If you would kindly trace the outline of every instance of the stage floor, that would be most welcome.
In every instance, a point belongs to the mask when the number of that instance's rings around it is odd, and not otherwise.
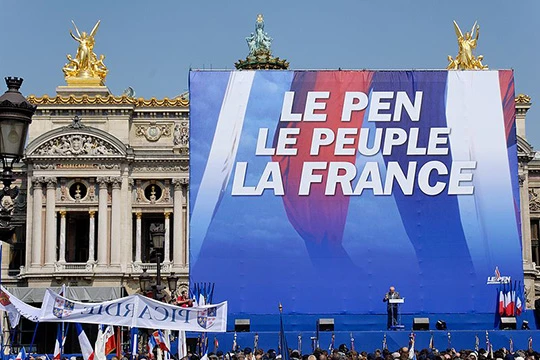
[[[311,352],[314,340],[318,338],[319,348],[329,349],[333,333],[335,337],[334,345],[337,349],[343,343],[350,349],[352,336],[356,350],[369,351],[382,348],[385,341],[388,349],[395,350],[408,344],[409,335],[412,331],[414,318],[429,318],[429,330],[415,330],[416,338],[416,347],[420,349],[429,347],[430,340],[433,336],[434,347],[441,350],[451,347],[457,349],[474,349],[477,336],[480,348],[486,348],[487,337],[495,349],[503,347],[509,348],[511,338],[515,349],[528,349],[529,337],[540,349],[540,332],[535,324],[534,311],[528,310],[515,319],[517,330],[499,330],[499,319],[493,314],[403,314],[400,319],[405,329],[390,331],[386,330],[386,314],[351,315],[335,314],[314,315],[296,314],[283,315],[284,328],[290,349],[297,349],[300,342],[303,353]],[[258,315],[238,314],[229,314],[227,333],[209,334],[209,350],[213,352],[214,336],[219,341],[219,350],[228,351],[232,349],[235,333],[235,319],[249,319],[250,326],[249,332],[236,331],[236,343],[243,348],[248,347],[253,348],[256,333],[259,340],[259,347],[265,350],[272,349],[277,350],[279,335],[279,314]],[[333,331],[317,331],[317,320],[324,319],[332,319],[334,326]],[[437,320],[445,320],[448,330],[436,330]],[[528,321],[531,330],[520,330],[524,320]],[[187,333],[194,343],[200,334]]]

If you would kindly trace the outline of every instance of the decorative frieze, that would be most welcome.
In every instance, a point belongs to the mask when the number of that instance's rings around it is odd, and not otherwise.
[[[75,169],[88,170],[86,169],[104,170],[119,169],[121,165],[117,164],[110,164],[106,163],[102,164],[90,163],[34,163],[33,168],[37,170],[48,170],[63,169],[61,170],[67,169],[72,170],[70,169]]]
[[[161,172],[175,172],[186,171],[188,170],[188,166],[171,166],[161,165],[151,166],[146,165],[142,166],[134,166],[133,168],[133,172],[145,172],[143,173],[154,172],[158,173]]]
[[[44,155],[75,156],[115,155],[121,154],[118,150],[110,144],[102,139],[89,135],[70,134],[57,137],[48,141],[35,150],[32,155]]]
[[[149,141],[153,142],[157,141],[162,137],[171,137],[171,124],[166,124],[158,125],[154,123],[149,125],[136,125],[135,130],[135,135],[139,137],[145,137]]]

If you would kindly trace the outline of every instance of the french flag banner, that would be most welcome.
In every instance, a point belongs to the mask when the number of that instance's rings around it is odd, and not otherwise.
[[[161,330],[158,330],[154,331],[152,335],[153,335],[156,345],[158,345],[161,350],[164,351],[170,351],[167,345],[167,342]]]
[[[83,357],[84,360],[94,360],[94,351],[91,344],[88,339],[81,325],[82,324],[76,323],[75,326],[76,324],[77,333],[81,350]]]
[[[60,360],[61,358],[61,351],[63,344],[63,339],[61,326],[62,325],[58,324],[57,329],[57,335],[55,341],[55,345],[53,355],[53,360]]]
[[[16,360],[26,360],[27,354],[26,356],[26,352],[24,347],[25,346],[21,347],[20,351],[15,359]]]
[[[493,311],[493,284],[523,280],[520,225],[520,209],[513,71],[509,70],[481,71],[200,71],[190,71],[190,272],[194,282],[214,281],[216,298],[231,300],[230,313],[268,314],[275,312],[275,303],[287,302],[286,312],[315,314],[332,313],[348,314],[385,313],[379,297],[364,294],[384,294],[390,285],[398,283],[400,294],[406,297],[408,313],[489,313]],[[262,282],[275,284],[263,300],[250,290]],[[322,292],[336,300],[329,303],[318,295]],[[450,288],[454,289],[449,296],[439,297]],[[228,270],[214,273],[215,267]]]

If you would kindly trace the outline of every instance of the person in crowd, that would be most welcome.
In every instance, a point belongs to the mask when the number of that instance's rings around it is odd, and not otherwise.
[[[180,295],[181,296],[178,296],[176,300],[175,305],[183,307],[193,307],[193,300],[188,298],[187,291],[185,290],[183,290]]]

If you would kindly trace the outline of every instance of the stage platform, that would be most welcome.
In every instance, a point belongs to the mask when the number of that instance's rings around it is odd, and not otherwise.
[[[334,331],[374,331],[386,329],[387,313],[382,314],[283,314],[283,320],[286,331],[300,332],[316,330],[317,320],[322,318],[327,319],[334,319]],[[411,330],[414,318],[429,318],[431,329],[435,329],[435,323],[439,320],[444,320],[449,330],[475,330],[498,329],[498,318],[493,313],[485,314],[430,314],[422,313],[416,314],[404,313],[401,317],[402,323],[406,329]],[[270,332],[279,330],[279,314],[266,314],[262,315],[246,314],[229,314],[227,329],[229,331],[234,331],[235,319],[249,319],[250,323],[250,331],[255,332]],[[520,328],[523,320],[527,320],[531,329],[537,329],[534,319],[534,311],[528,310],[516,318],[518,328]]]
[[[298,337],[301,336],[302,351],[306,353],[312,351],[312,338],[318,338],[320,348],[326,349],[330,346],[332,334],[335,334],[335,347],[345,343],[349,349],[351,345],[351,334],[354,339],[356,349],[371,351],[382,347],[385,336],[387,346],[391,351],[407,345],[409,335],[412,331],[414,318],[429,318],[429,330],[415,330],[418,348],[427,348],[432,334],[436,348],[445,349],[450,346],[457,349],[472,349],[475,345],[475,336],[478,336],[480,348],[486,348],[486,331],[494,348],[509,347],[510,338],[513,340],[515,349],[527,348],[529,336],[536,340],[536,346],[540,348],[540,335],[534,316],[534,311],[528,310],[516,318],[516,330],[499,330],[499,319],[493,314],[403,314],[401,318],[404,330],[386,330],[387,314],[360,314],[356,315],[330,314],[309,315],[305,314],[283,314],[284,328],[290,350],[298,348]],[[248,347],[253,348],[255,335],[258,334],[260,347],[266,350],[273,348],[277,350],[280,324],[279,314],[263,315],[229,314],[227,333],[211,334],[209,341],[210,351],[213,351],[213,338],[217,337],[221,351],[231,351],[235,330],[235,319],[249,320],[249,332],[236,331],[237,344],[243,348]],[[333,319],[333,331],[317,331],[317,323],[318,319]],[[448,330],[436,330],[437,320],[444,320]],[[188,337],[194,343],[200,334],[188,332]],[[531,330],[520,330],[525,319]]]

